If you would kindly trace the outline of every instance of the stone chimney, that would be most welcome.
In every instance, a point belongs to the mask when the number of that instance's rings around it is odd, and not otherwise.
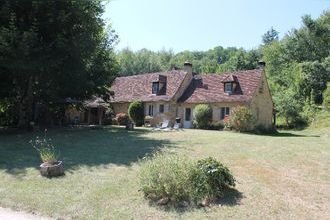
[[[187,60],[184,64],[184,70],[190,74],[191,76],[192,74],[192,64],[188,61]]]
[[[259,70],[260,69],[265,69],[265,67],[266,63],[264,61],[260,60],[258,63]]]

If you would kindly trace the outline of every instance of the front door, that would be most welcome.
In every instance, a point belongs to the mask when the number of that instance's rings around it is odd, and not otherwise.
[[[191,128],[192,124],[192,115],[191,108],[185,108],[184,121],[184,128]]]

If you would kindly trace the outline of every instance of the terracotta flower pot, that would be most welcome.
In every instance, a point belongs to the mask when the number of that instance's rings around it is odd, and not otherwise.
[[[58,161],[54,163],[42,163],[40,166],[40,172],[42,176],[51,177],[59,176],[64,175],[64,169],[62,161]]]

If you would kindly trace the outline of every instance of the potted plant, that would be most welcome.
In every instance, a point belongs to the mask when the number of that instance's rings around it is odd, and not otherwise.
[[[30,141],[31,145],[37,150],[42,161],[42,163],[40,166],[40,172],[42,176],[51,177],[59,176],[64,174],[64,169],[62,161],[59,161],[58,158],[59,154],[57,153],[55,148],[51,141],[51,139],[47,139],[46,135],[47,131],[46,129],[43,138],[36,137],[36,139]]]

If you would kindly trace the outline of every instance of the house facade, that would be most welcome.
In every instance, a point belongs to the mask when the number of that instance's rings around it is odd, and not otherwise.
[[[222,122],[226,115],[230,115],[231,111],[235,106],[242,105],[249,107],[252,111],[256,119],[256,125],[261,125],[265,127],[271,127],[273,124],[273,104],[266,77],[264,70],[264,63],[260,61],[258,69],[217,74],[194,74],[192,71],[192,64],[185,62],[183,70],[171,70],[166,72],[152,73],[116,78],[112,86],[114,92],[114,96],[110,102],[115,114],[122,113],[127,113],[129,105],[133,100],[138,100],[144,102],[145,115],[151,117],[151,124],[155,125],[165,120],[169,120],[172,124],[179,118],[182,127],[187,128],[192,128],[193,112],[195,106],[199,104],[209,104],[213,110],[213,121],[217,121]]]

